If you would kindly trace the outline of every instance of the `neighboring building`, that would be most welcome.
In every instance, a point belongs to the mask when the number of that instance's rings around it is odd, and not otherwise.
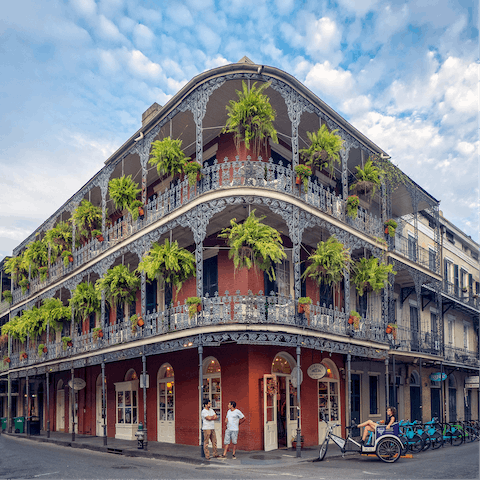
[[[275,68],[255,65],[245,58],[238,63],[207,71],[194,78],[163,107],[155,104],[144,113],[141,128],[116,151],[94,177],[12,253],[16,256],[60,221],[65,221],[84,198],[103,209],[103,243],[95,238],[72,251],[73,262],[51,264],[45,281],[30,275],[28,289],[13,288],[13,306],[0,305],[2,323],[49,298],[60,298],[65,305],[80,282],[95,282],[112,267],[123,264],[134,270],[155,241],[174,240],[195,254],[197,276],[184,284],[177,298],[161,280],[148,283],[143,275],[135,302],[110,310],[103,297],[101,313],[86,319],[82,325],[66,322],[62,331],[23,343],[11,341],[10,363],[1,365],[0,379],[11,382],[11,402],[5,389],[0,392],[0,413],[10,418],[25,414],[39,416],[43,429],[75,432],[103,436],[102,398],[106,401],[106,436],[133,440],[139,422],[146,421],[148,440],[198,445],[201,395],[210,398],[219,416],[216,429],[221,432],[228,402],[233,399],[246,415],[239,446],[252,451],[290,446],[297,427],[298,391],[292,373],[299,364],[304,375],[300,388],[301,426],[306,445],[317,445],[326,433],[323,419],[346,426],[351,420],[383,419],[387,404],[397,404],[400,418],[429,420],[435,414],[443,418],[478,417],[478,380],[465,385],[465,378],[478,376],[478,245],[440,216],[438,201],[413,182],[383,186],[373,197],[361,195],[359,213],[355,221],[346,215],[346,202],[357,165],[363,165],[369,156],[389,156],[290,75]],[[375,257],[394,264],[396,275],[390,275],[391,284],[379,294],[358,295],[347,270],[337,289],[301,280],[309,253],[333,234],[349,249],[354,259]],[[227,119],[226,107],[242,86],[242,82],[272,82],[266,91],[277,114],[275,125],[280,143],[270,143],[261,159],[249,159],[236,151],[232,135],[221,133]],[[253,209],[281,234],[288,258],[276,267],[276,282],[253,269],[235,271],[224,242],[218,235],[233,219],[244,220]],[[299,149],[307,147],[307,132],[317,131],[322,123],[344,138],[340,167],[331,175],[318,169],[310,179],[306,193],[296,182],[293,167],[299,164]],[[193,187],[182,177],[160,176],[148,163],[152,141],[167,137],[181,138],[186,155],[203,165],[203,177]],[[146,204],[145,216],[135,221],[125,212],[116,212],[107,190],[110,179],[130,174],[141,187],[141,201]],[[202,298],[202,311],[190,319],[185,298],[196,295]],[[298,298],[309,295],[313,301],[309,315],[297,313]],[[128,318],[136,312],[145,319],[145,326],[133,332]],[[308,368],[319,363],[325,367],[325,375],[319,379],[307,375]],[[384,234],[386,219],[398,221],[395,239]],[[349,312],[356,309],[362,316],[358,330],[348,323]],[[430,381],[429,375],[440,371],[449,375],[446,382]],[[73,395],[67,384],[73,377],[83,380]],[[70,334],[74,345],[63,350],[61,337]],[[103,327],[104,339],[94,339],[93,327]],[[46,342],[49,352],[39,356],[37,344]],[[398,325],[391,334],[386,332],[388,324]],[[149,382],[142,382],[142,372],[149,374]],[[21,351],[27,352],[28,359],[20,360]],[[441,410],[446,397],[448,412]]]

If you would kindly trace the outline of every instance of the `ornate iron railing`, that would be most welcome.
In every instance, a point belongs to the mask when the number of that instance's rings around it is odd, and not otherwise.
[[[424,330],[413,329],[403,326],[397,326],[395,335],[390,335],[390,339],[393,347],[400,350],[412,352],[427,353],[434,355],[442,355],[442,347],[441,338],[438,333]]]
[[[410,260],[430,270],[435,273],[439,273],[436,263],[432,257],[430,251],[418,245],[418,243],[413,238],[409,238],[398,235],[395,235],[393,246],[394,251],[400,254]]]
[[[473,293],[473,291],[467,287],[460,288],[460,286],[444,280],[443,283],[443,292],[448,295],[452,296],[458,300],[471,306],[478,309],[480,307],[479,296]]]
[[[445,345],[444,354],[446,360],[452,362],[464,364],[477,367],[479,362],[478,356],[478,352],[473,351],[468,349],[455,347],[449,345]]]

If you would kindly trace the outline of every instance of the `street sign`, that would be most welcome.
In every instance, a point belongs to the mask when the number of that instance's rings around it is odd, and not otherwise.
[[[300,372],[300,385],[303,381],[303,373],[301,369],[298,368],[300,367],[296,367],[292,370],[291,375],[291,382],[294,388],[297,388],[297,383],[298,369]]]
[[[307,369],[307,373],[310,378],[315,379],[319,379],[323,378],[326,374],[327,373],[327,369],[323,364],[319,363],[315,364],[313,364]]]
[[[433,373],[429,376],[430,380],[435,381],[442,381],[446,379],[448,374],[440,372],[436,372],[434,373]]]
[[[74,378],[73,384],[74,386],[74,390],[80,390],[84,388],[85,388],[86,384],[85,380],[84,380],[80,378]],[[69,380],[68,383],[69,387],[72,388],[72,380]]]

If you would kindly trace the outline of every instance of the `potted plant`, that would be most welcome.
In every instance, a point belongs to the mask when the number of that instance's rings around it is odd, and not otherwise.
[[[349,195],[347,199],[347,214],[350,218],[355,219],[357,216],[360,203],[359,197],[356,195]]]
[[[388,234],[390,237],[394,238],[395,236],[395,232],[398,225],[396,221],[392,219],[388,219],[384,224],[385,228],[385,234]]]
[[[104,276],[96,282],[96,288],[105,293],[105,298],[113,308],[114,307],[123,302],[132,303],[136,301],[136,293],[140,285],[140,279],[134,272],[130,272],[129,267],[124,265],[118,265],[108,270]]]
[[[77,230],[79,233],[81,242],[85,243],[92,238],[92,232],[95,230],[100,230],[102,225],[102,209],[94,205],[89,201],[84,199],[74,211],[71,218],[74,220]]]
[[[311,175],[312,175],[312,168],[306,165],[296,165],[295,170],[297,177],[296,183],[298,184],[303,183],[304,192],[307,193],[308,191],[308,180]]]
[[[246,82],[242,81],[242,91],[237,90],[238,100],[231,100],[226,107],[228,119],[222,133],[233,133],[234,137],[234,142],[238,153],[242,142],[243,142],[246,150],[252,149],[255,158],[261,149],[267,146],[269,137],[274,143],[278,143],[277,132],[274,127],[274,123],[276,115],[275,111],[271,105],[269,97],[263,93],[270,85],[270,82],[264,83],[258,87],[256,82],[249,88]]]
[[[92,335],[93,339],[97,340],[99,338],[103,338],[103,336],[104,336],[102,327],[96,327],[92,329]]]
[[[28,279],[29,278],[23,277],[18,283],[21,288],[22,292],[22,294],[25,294],[28,289],[30,288],[30,284]]]
[[[6,290],[2,292],[3,294],[3,299],[9,304],[11,304],[13,301],[13,296],[10,290]]]
[[[357,171],[355,175],[357,180],[351,185],[350,189],[362,194],[366,195],[371,194],[371,198],[375,195],[376,189],[381,185],[382,177],[382,172],[373,162],[370,157],[366,162],[363,168],[359,165],[355,167]]]
[[[189,318],[193,318],[197,313],[201,311],[201,300],[200,298],[195,296],[196,297],[188,297],[186,301],[186,302],[188,306]]]
[[[4,363],[7,364],[11,362],[11,360],[9,356],[7,355],[6,354],[3,358]]]
[[[361,297],[366,292],[373,291],[379,293],[388,283],[388,275],[391,274],[396,275],[396,273],[393,269],[393,265],[389,264],[379,263],[377,258],[371,257],[370,259],[362,258],[353,264],[351,280],[355,285],[358,293]]]
[[[21,351],[20,354],[20,360],[24,360],[28,359],[28,355],[25,351]]]
[[[0,336],[0,347],[6,346],[8,343],[8,336],[7,334],[3,334],[1,335]]]
[[[194,161],[184,162],[183,168],[183,172],[187,175],[188,179],[189,185],[193,187],[202,177],[201,170],[201,166],[198,162]]]
[[[74,259],[74,258],[71,251],[66,250],[64,251],[63,251],[61,255],[63,259],[64,267],[68,267],[70,263],[72,263]]]
[[[275,272],[272,264],[279,263],[286,257],[280,234],[277,230],[261,222],[266,216],[258,217],[255,216],[255,210],[253,210],[243,223],[236,224],[236,219],[230,220],[231,226],[223,229],[217,237],[225,238],[227,243],[230,248],[229,253],[229,258],[233,258],[235,270],[245,268],[249,269],[255,266],[266,273],[271,280],[275,280]]]
[[[298,300],[298,313],[300,314],[304,313],[308,321],[308,324],[310,324],[310,313],[312,301],[310,297],[300,297]]]
[[[396,339],[397,333],[397,324],[393,323],[389,323],[386,328],[386,333],[392,335],[394,339]]]
[[[326,124],[322,124],[320,128],[317,132],[307,132],[308,139],[310,140],[310,146],[300,150],[300,153],[307,165],[316,166],[319,170],[326,169],[333,175],[335,163],[341,164],[341,160],[339,154],[343,144],[343,140],[338,134],[337,136],[338,129],[329,131]]]
[[[190,157],[186,157],[182,149],[182,141],[179,139],[172,139],[168,136],[162,140],[153,141],[149,163],[157,167],[158,176],[163,176],[167,174],[174,176],[181,173],[187,160],[190,160]]]
[[[463,293],[467,293],[468,292],[468,288],[466,287],[462,287],[462,291]]]
[[[95,237],[99,242],[103,242],[104,241],[104,237],[101,230],[98,229],[94,229],[92,232],[92,237]]]
[[[42,343],[38,345],[38,356],[42,356],[43,354],[48,352],[48,349],[45,344]]]
[[[140,314],[133,314],[130,318],[130,320],[132,328],[132,333],[136,332],[137,328],[138,327],[140,327],[144,326],[144,321]]]
[[[63,336],[61,340],[63,344],[63,350],[67,350],[67,348],[73,346],[73,343],[71,337],[67,336]]]
[[[292,449],[294,449],[294,451],[297,447],[297,437],[298,436],[294,435],[292,437]],[[301,448],[305,447],[304,446],[304,437],[303,434],[300,438],[301,444]]]
[[[162,245],[155,243],[147,254],[139,264],[138,270],[144,272],[149,280],[153,280],[156,278],[163,278],[166,283],[170,283],[176,288],[176,298],[184,282],[191,277],[196,275],[196,264],[194,254],[179,246],[177,241],[171,242],[167,238]]]
[[[127,177],[124,176],[110,180],[109,185],[109,194],[114,203],[115,208],[122,210],[127,209],[131,215],[133,220],[137,220],[139,215],[139,207],[143,205],[141,201],[136,199],[141,190],[138,186],[138,184],[133,181],[131,174]]]
[[[353,310],[351,310],[350,315],[348,320],[348,324],[353,325],[354,329],[357,330],[359,329],[360,325],[360,321],[361,317],[359,313]]]

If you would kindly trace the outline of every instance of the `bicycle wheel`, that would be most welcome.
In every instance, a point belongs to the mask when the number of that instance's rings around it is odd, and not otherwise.
[[[377,445],[376,451],[376,455],[383,461],[388,463],[392,463],[396,461],[400,458],[401,454],[401,446],[399,441],[395,439],[391,438],[384,438],[379,441]]]
[[[424,444],[423,451],[424,451],[428,450],[431,446],[431,440],[429,435],[425,432],[423,432],[421,436],[424,442]]]
[[[453,446],[458,446],[462,444],[464,440],[464,439],[463,435],[459,432],[456,432],[451,434],[451,442]]]
[[[476,432],[474,428],[470,426],[466,426],[464,429],[465,435],[465,442],[469,443],[474,441],[476,438],[477,437]]]
[[[424,443],[422,439],[419,435],[415,434],[410,440],[409,438],[409,447],[412,452],[417,453],[421,452],[422,451],[424,447]]]
[[[434,450],[441,447],[444,443],[443,435],[438,432],[436,432],[431,435],[431,448]]]
[[[400,441],[401,447],[401,455],[403,456],[407,453],[408,449],[408,440],[405,436],[401,435],[398,435],[398,440]]]
[[[318,460],[322,462],[326,455],[328,447],[328,439],[325,439],[321,446],[319,450],[319,453]]]

